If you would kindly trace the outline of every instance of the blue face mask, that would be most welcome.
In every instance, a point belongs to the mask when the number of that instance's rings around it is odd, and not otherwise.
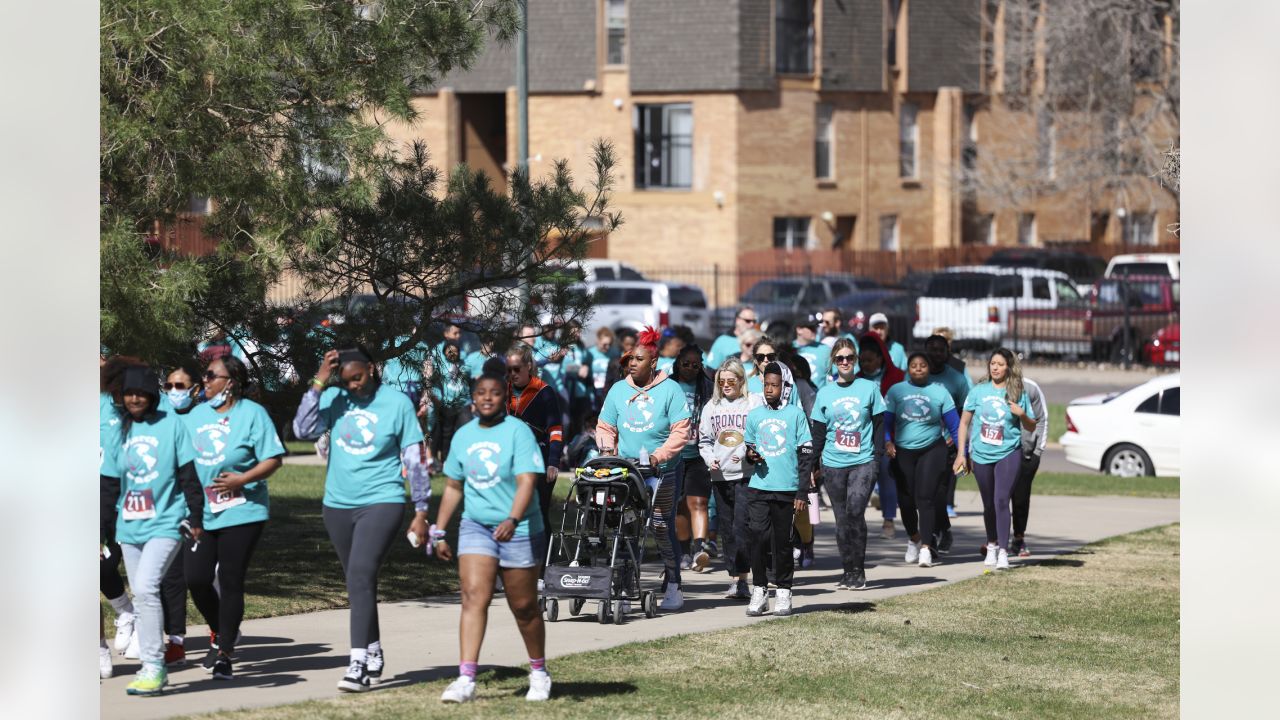
[[[226,404],[231,397],[229,392],[229,388],[224,388],[223,391],[208,399],[208,404],[215,409],[219,408]]]
[[[167,399],[174,409],[180,411],[185,410],[191,406],[193,401],[191,394],[188,390],[180,390],[174,389],[166,392]]]

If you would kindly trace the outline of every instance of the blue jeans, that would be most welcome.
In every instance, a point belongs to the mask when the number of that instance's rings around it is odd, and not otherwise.
[[[166,538],[153,538],[142,544],[120,543],[120,549],[125,563],[129,582],[134,594],[133,602],[137,613],[137,630],[139,638],[139,658],[144,663],[162,665],[164,656],[164,623],[160,585],[166,571],[177,555],[181,544],[179,540]]]
[[[679,546],[676,531],[676,502],[682,491],[683,461],[677,458],[665,471],[661,471],[658,475],[646,477],[645,482],[655,497],[652,523],[656,542],[666,570],[666,580],[677,584],[681,583],[681,570],[676,550]]]
[[[465,518],[460,522],[457,555],[471,554],[488,556],[498,559],[500,568],[534,568],[546,557],[535,557],[535,548],[543,545],[542,534],[514,536],[507,542],[499,542],[493,538],[493,530],[469,519]]]
[[[885,453],[882,457],[879,479],[883,482],[878,482],[878,492],[880,499],[882,516],[886,520],[894,520],[897,514],[898,504],[896,485],[892,478],[889,467],[891,459]]]

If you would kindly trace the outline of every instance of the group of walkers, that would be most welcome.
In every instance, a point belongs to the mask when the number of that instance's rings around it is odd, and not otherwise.
[[[791,614],[794,567],[813,564],[813,530],[824,491],[834,512],[842,572],[839,588],[865,589],[866,508],[878,483],[881,507],[898,505],[908,537],[905,561],[928,568],[949,550],[955,475],[973,470],[983,496],[987,565],[1008,568],[1008,552],[1025,552],[1026,502],[1043,440],[1044,400],[1006,349],[991,353],[988,377],[975,386],[955,367],[945,336],[930,337],[924,353],[904,354],[905,376],[879,315],[860,339],[842,333],[838,310],[816,315],[797,330],[795,344],[761,334],[753,309],[739,312],[733,333],[718,338],[706,353],[685,333],[599,331],[594,348],[584,348],[573,327],[564,344],[532,327],[501,353],[489,345],[463,355],[454,325],[428,354],[418,380],[399,363],[378,364],[362,346],[326,352],[298,407],[291,427],[298,438],[316,439],[327,460],[321,517],[344,573],[349,601],[349,663],[337,687],[359,693],[380,683],[387,665],[376,611],[380,568],[405,519],[405,480],[413,508],[407,539],[445,561],[457,559],[462,591],[459,674],[441,696],[446,703],[471,701],[491,597],[501,588],[529,653],[529,701],[547,700],[552,690],[538,599],[557,474],[596,454],[625,456],[650,469],[654,537],[662,561],[662,611],[683,608],[682,571],[704,572],[718,555],[731,579],[725,598],[747,600],[747,615],[762,615],[775,587],[774,615]],[[202,664],[218,680],[231,680],[250,562],[269,516],[268,480],[286,452],[265,409],[248,397],[249,375],[240,358],[222,354],[160,375],[134,358],[105,358],[101,370],[101,589],[117,614],[115,648],[142,661],[129,694],[159,694],[167,684],[166,664],[182,661],[187,590],[210,628],[210,650]],[[430,475],[440,459],[446,483],[432,524]],[[111,652],[104,633],[100,639],[104,678],[111,675]],[[455,548],[445,535],[462,503]],[[122,556],[128,572],[131,600],[117,569]],[[1023,460],[1028,438],[1036,460]]]

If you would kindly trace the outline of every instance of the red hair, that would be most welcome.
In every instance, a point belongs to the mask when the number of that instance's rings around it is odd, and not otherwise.
[[[649,349],[656,354],[659,342],[662,334],[651,326],[646,326],[638,333],[637,340],[637,345],[643,346]]]

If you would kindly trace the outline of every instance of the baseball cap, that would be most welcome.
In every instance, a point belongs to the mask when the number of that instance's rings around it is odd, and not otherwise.
[[[816,329],[821,323],[822,317],[820,313],[817,313],[804,316],[796,322],[798,327],[804,327],[812,329]]]
[[[879,312],[872,314],[868,322],[869,327],[874,327],[880,324],[888,325],[889,323],[887,316],[884,313]]]

